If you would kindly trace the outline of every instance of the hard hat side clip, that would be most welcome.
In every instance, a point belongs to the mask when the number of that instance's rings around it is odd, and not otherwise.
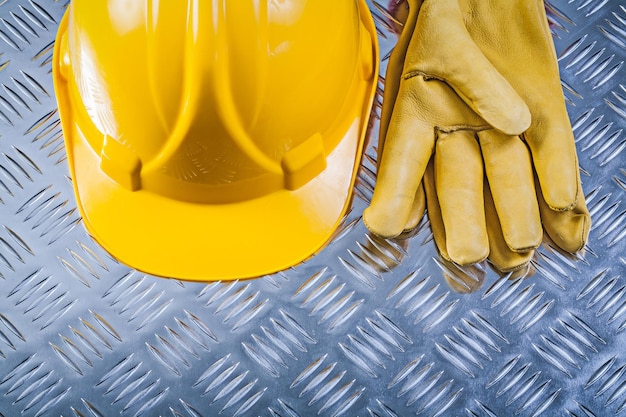
[[[142,163],[138,156],[127,146],[105,134],[101,154],[101,161],[100,168],[113,180],[123,187],[131,191],[136,191],[141,189],[141,179],[140,175],[142,166]]]
[[[284,156],[281,162],[284,175],[284,180],[285,188],[291,191],[295,190],[301,187],[323,171],[326,167],[326,158],[321,134],[317,133],[297,146],[288,151]]]

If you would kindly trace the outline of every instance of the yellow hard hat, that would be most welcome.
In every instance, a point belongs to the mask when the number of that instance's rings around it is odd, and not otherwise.
[[[290,267],[318,252],[329,239],[348,209],[378,77],[378,48],[373,21],[364,0],[191,0],[183,1],[73,0],[61,23],[54,50],[53,77],[75,194],[87,231],[113,256],[136,269],[156,275],[193,280],[235,279],[260,276]]]

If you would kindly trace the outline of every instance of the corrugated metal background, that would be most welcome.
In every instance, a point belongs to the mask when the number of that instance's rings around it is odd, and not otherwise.
[[[437,258],[427,223],[408,241],[384,241],[370,236],[359,219],[372,193],[375,175],[376,116],[372,136],[359,178],[353,208],[331,245],[304,265],[253,281],[201,285],[155,278],[133,271],[111,259],[85,232],[74,202],[50,73],[54,34],[67,2],[48,0],[0,0],[0,416],[53,416],[207,416],[218,415],[307,416],[405,416],[409,415],[528,416],[540,415],[603,416],[623,413],[626,408],[626,276],[626,135],[626,90],[623,65],[626,54],[626,7],[618,0],[570,0],[548,4],[571,118],[577,140],[584,187],[594,222],[586,254],[574,258],[544,244],[533,261],[533,275],[524,280],[498,276],[486,265],[463,271],[443,265]],[[383,61],[395,42],[384,17],[385,8],[372,4],[380,35]],[[459,280],[472,284],[471,294],[458,293]]]

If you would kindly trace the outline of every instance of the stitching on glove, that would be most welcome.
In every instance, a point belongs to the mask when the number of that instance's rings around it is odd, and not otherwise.
[[[488,130],[493,128],[488,125],[477,126],[461,124],[462,125],[454,125],[442,127],[443,126],[435,126],[435,140],[437,140],[439,136],[438,134],[443,133],[447,134],[452,133],[459,131],[465,130],[474,132],[478,132]]]
[[[541,244],[529,246],[524,248],[513,248],[510,246],[509,246],[507,242],[507,245],[511,251],[516,253],[523,254],[533,250],[536,250]]]
[[[577,252],[582,250],[585,246],[587,238],[586,234],[587,234],[590,227],[590,225],[586,223],[590,222],[590,217],[584,216],[584,224],[581,230],[580,240],[579,241],[581,242],[576,251]]]
[[[531,261],[526,261],[519,265],[510,267],[508,268],[503,268],[503,269],[497,266],[492,262],[488,261],[489,263],[493,265],[498,270],[504,273],[513,273],[528,267]]]
[[[435,76],[424,72],[419,70],[413,70],[415,71],[410,71],[404,74],[402,77],[403,80],[407,80],[418,76],[422,76],[425,81],[436,80],[444,82],[446,82],[446,80],[440,77]]]
[[[556,212],[566,212],[571,210],[574,209],[578,202],[579,196],[578,190],[577,190],[574,202],[568,206],[563,208],[559,208],[553,207],[546,202],[546,203],[550,209]]]

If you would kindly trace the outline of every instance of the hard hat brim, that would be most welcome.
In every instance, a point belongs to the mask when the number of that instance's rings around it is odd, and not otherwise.
[[[325,171],[295,191],[280,190],[252,200],[227,204],[197,204],[171,199],[146,190],[131,191],[115,182],[100,169],[101,156],[95,153],[74,117],[75,113],[67,80],[60,75],[59,42],[67,28],[67,13],[61,23],[54,54],[53,69],[55,87],[75,196],[86,229],[102,247],[118,260],[140,271],[154,275],[196,281],[229,280],[257,277],[277,272],[302,262],[322,249],[334,233],[351,203],[352,190],[358,169],[371,106],[376,86],[377,72],[362,96],[353,98],[361,103],[362,111],[354,117],[351,127],[337,146],[327,157]],[[374,60],[377,51],[374,44]]]

